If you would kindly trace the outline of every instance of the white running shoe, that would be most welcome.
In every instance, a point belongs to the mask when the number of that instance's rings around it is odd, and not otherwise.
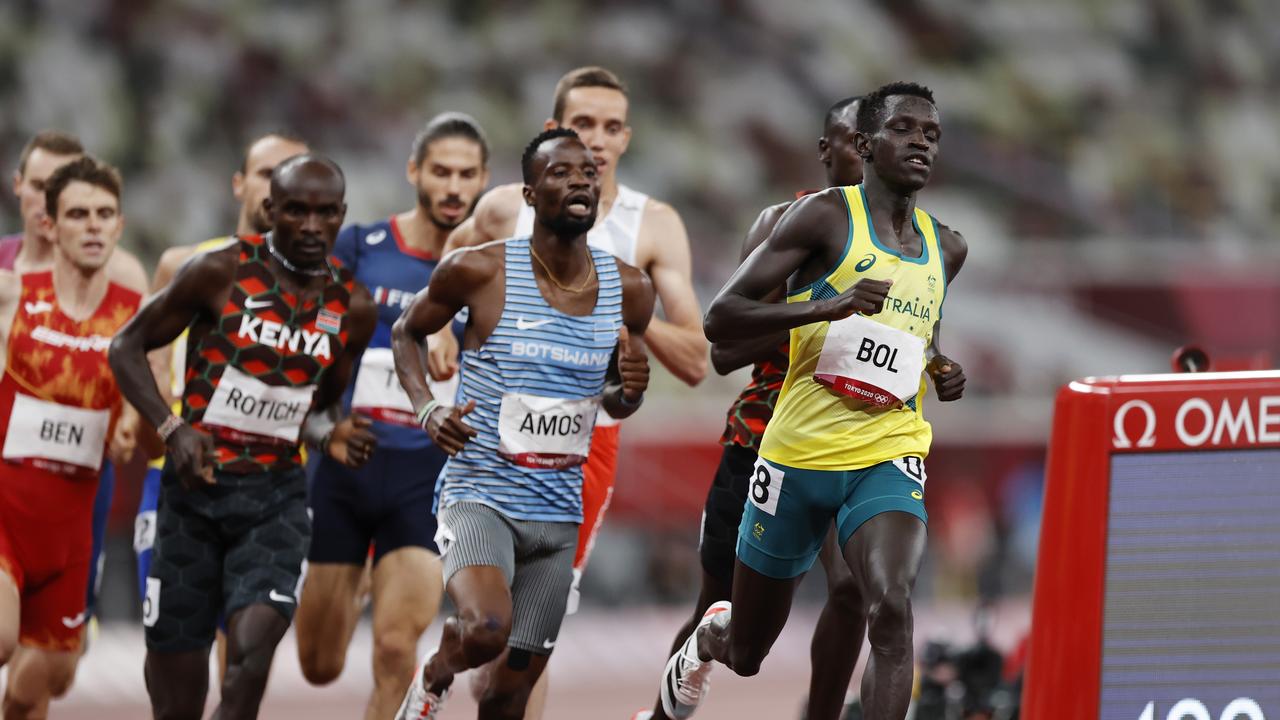
[[[431,692],[424,684],[424,669],[439,648],[432,648],[422,659],[416,668],[413,680],[400,707],[395,716],[395,720],[435,720],[449,694],[449,690],[445,689],[438,695]]]
[[[672,720],[683,720],[692,716],[710,688],[709,675],[714,661],[701,661],[697,651],[699,633],[717,616],[724,612],[726,619],[731,611],[731,603],[726,600],[712,604],[707,610],[691,635],[676,653],[669,659],[661,682],[660,695],[664,711]]]

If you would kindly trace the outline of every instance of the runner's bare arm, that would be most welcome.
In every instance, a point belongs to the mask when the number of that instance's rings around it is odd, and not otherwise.
[[[618,260],[623,290],[622,318],[623,327],[615,353],[615,361],[611,363],[601,405],[610,416],[621,419],[629,416],[638,410],[648,385],[649,374],[645,338],[653,314],[654,292],[651,282],[645,274]]]
[[[234,243],[224,249],[205,253],[183,267],[168,286],[150,299],[116,335],[110,346],[109,361],[123,395],[153,427],[160,429],[172,415],[170,405],[157,386],[146,359],[147,352],[169,345],[198,317],[216,317],[229,295],[240,253]],[[214,450],[211,436],[183,424],[171,431],[165,440],[174,468],[184,486],[192,488],[202,482],[212,485]]]
[[[833,298],[806,302],[776,303],[766,301],[770,293],[787,282],[790,276],[816,259],[823,268],[829,268],[844,248],[848,230],[847,210],[837,191],[828,190],[798,199],[779,221],[773,232],[741,265],[711,304],[704,322],[707,337],[715,342],[756,337],[815,322],[841,319],[856,313],[873,314],[881,311],[890,285],[888,281],[861,280],[843,293]]]
[[[649,250],[639,259],[652,281],[653,288],[662,305],[665,319],[654,318],[647,332],[647,342],[658,361],[687,385],[696,386],[706,377],[708,344],[700,322],[701,310],[692,286],[690,249],[686,230],[677,212],[667,204],[651,200],[646,207],[638,241],[641,247]]]
[[[334,364],[325,374],[317,390],[314,407],[324,408],[339,401],[350,380],[355,363],[364,352],[373,334],[377,320],[377,308],[368,290],[358,282],[354,286],[345,320],[348,330],[347,341],[340,356],[336,358]]]
[[[520,208],[524,203],[520,184],[514,183],[494,188],[483,195],[477,203],[474,214],[450,234],[443,250],[443,255],[461,247],[472,247],[497,239],[504,239],[512,236]]]
[[[125,398],[138,409],[144,419],[158,428],[171,414],[170,405],[160,393],[145,357],[146,353],[172,343],[192,321],[201,315],[216,316],[229,292],[238,258],[238,249],[233,245],[223,250],[206,253],[181,269],[170,284],[150,299],[117,334],[111,344],[109,355],[110,363]]]
[[[196,245],[180,245],[166,249],[160,257],[151,283],[150,294],[154,295],[167,287],[180,267],[196,253]],[[171,403],[177,400],[171,393],[172,351],[171,346],[166,346],[148,353],[148,360],[157,385],[164,397]]]
[[[481,289],[490,284],[501,268],[494,253],[482,248],[471,248],[455,253],[443,259],[432,274],[429,285],[417,294],[393,326],[391,344],[397,375],[424,427],[436,445],[452,456],[477,432],[461,419],[475,407],[474,399],[462,408],[442,406],[431,394],[424,377],[426,369],[421,348],[428,335],[447,327],[461,307],[473,304],[472,300]],[[472,306],[471,325],[476,326],[478,311]]]
[[[788,357],[780,349],[789,341],[789,334],[786,330],[771,334],[765,334],[751,339],[719,342],[713,344],[711,350],[711,361],[716,373],[726,375],[742,367],[766,360],[786,362]],[[740,264],[767,238],[784,212],[793,203],[789,201],[763,209],[746,235],[740,257]],[[776,303],[784,298],[785,288],[780,287],[762,300]]]
[[[377,310],[370,294],[362,284],[355,283],[345,321],[348,333],[347,340],[342,353],[326,373],[316,394],[315,403],[303,426],[301,436],[304,441],[324,452],[347,467],[358,467],[368,460],[377,444],[376,436],[370,431],[371,421],[367,418],[356,415],[341,417],[341,396],[348,384],[355,364],[367,347],[376,326]]]
[[[941,321],[939,320],[934,327],[930,344],[926,349],[927,366],[926,370],[933,380],[939,400],[945,402],[959,399],[963,395],[966,379],[961,365],[945,356],[940,349]],[[947,284],[958,274],[967,256],[967,243],[961,234],[938,222],[939,239],[942,250]]]

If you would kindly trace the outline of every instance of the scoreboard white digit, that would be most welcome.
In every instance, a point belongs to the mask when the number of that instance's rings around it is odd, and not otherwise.
[[[1130,376],[1082,380],[1066,386],[1058,395],[1051,443],[1033,604],[1032,637],[1023,701],[1023,717],[1032,720],[1280,720],[1280,371]]]

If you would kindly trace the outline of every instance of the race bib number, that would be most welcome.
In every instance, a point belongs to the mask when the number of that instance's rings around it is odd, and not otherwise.
[[[916,335],[890,327],[864,316],[856,314],[845,319],[831,322],[813,378],[837,393],[856,398],[876,407],[887,408],[894,407],[914,396],[919,390],[920,379],[924,369],[924,340]]]
[[[394,359],[390,348],[369,348],[364,353],[356,379],[352,401],[352,410],[381,421],[409,427],[418,427],[411,400],[399,381],[395,371]],[[459,373],[455,373],[448,381],[438,382],[427,376],[426,380],[434,398],[446,405],[454,405],[459,383]]]
[[[499,416],[499,453],[515,464],[534,468],[557,469],[579,465],[586,460],[599,402],[599,396],[574,400],[514,393],[503,396]]]
[[[142,610],[144,626],[153,627],[159,619],[160,611],[161,579],[147,576],[145,584],[145,591]]]
[[[110,411],[70,407],[19,393],[15,394],[8,430],[1,453],[5,460],[22,460],[26,459],[47,460],[97,471],[101,468],[110,422]]]
[[[749,502],[763,512],[775,516],[784,478],[784,473],[771,465],[762,458],[758,458],[754,467],[748,490]]]
[[[133,547],[135,553],[141,553],[150,550],[154,547],[156,532],[157,511],[150,510],[137,513],[135,520]]]
[[[915,456],[907,456],[892,460],[893,464],[904,474],[921,485],[922,489],[927,479],[927,476],[922,458]]]
[[[213,428],[227,428],[235,433],[296,443],[303,423],[310,408],[315,389],[314,384],[300,387],[282,386],[270,386],[233,367],[227,367],[221,378],[205,412],[202,423]]]

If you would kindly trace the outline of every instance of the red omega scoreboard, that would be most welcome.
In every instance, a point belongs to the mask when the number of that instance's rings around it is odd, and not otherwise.
[[[1125,376],[1087,379],[1069,384],[1058,393],[1049,456],[1022,718],[1033,720],[1280,720],[1280,371]]]

